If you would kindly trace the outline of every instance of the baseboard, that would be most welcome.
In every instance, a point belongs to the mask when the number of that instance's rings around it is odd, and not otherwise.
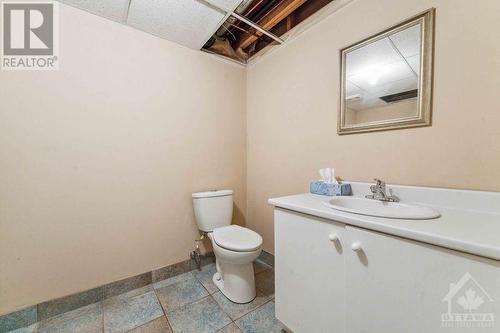
[[[259,256],[258,259],[259,260],[274,268],[274,255],[273,255],[270,253],[263,250]]]
[[[193,260],[189,259],[177,263],[120,280],[103,285],[92,289],[33,305],[17,311],[0,316],[0,333],[3,333],[23,327],[29,326],[35,323],[76,309],[138,288],[196,269],[197,267]],[[201,267],[216,261],[213,253],[208,253],[201,256]]]

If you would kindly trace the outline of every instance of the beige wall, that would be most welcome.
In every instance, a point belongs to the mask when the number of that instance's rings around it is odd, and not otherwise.
[[[200,52],[191,50],[113,22],[61,5],[60,71],[54,72],[0,72],[0,314],[42,301],[69,294],[187,259],[188,254],[193,248],[197,230],[193,217],[190,193],[194,191],[218,188],[235,189],[236,217],[242,223],[246,203],[245,192],[245,69],[239,66],[228,64]]]
[[[334,166],[341,178],[368,182],[377,176],[391,183],[500,191],[500,114],[498,94],[500,87],[500,2],[496,0],[471,1],[467,0],[355,0],[291,42],[267,55],[247,71],[247,225],[264,235],[266,250],[273,252],[273,225],[272,208],[267,205],[267,198],[307,191],[309,182],[318,178],[317,170],[322,167]],[[436,7],[436,34],[434,114],[432,127],[340,136],[336,134],[339,81],[338,53],[341,49],[431,7]]]

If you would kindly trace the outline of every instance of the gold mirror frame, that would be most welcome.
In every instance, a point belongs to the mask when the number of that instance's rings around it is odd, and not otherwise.
[[[431,126],[432,110],[433,76],[434,36],[434,25],[435,7],[426,11],[361,41],[340,50],[340,108],[338,112],[337,131],[338,135],[387,130],[416,127]],[[422,25],[421,61],[419,81],[419,92],[417,106],[418,114],[414,117],[376,121],[360,124],[350,125],[346,125],[345,108],[346,57],[349,52],[357,49],[376,41],[403,30],[418,23]]]

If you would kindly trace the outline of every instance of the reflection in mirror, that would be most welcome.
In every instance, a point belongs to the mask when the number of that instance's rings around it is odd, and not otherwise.
[[[380,120],[405,118],[417,116],[417,103],[420,61],[421,29],[421,24],[417,24],[402,31],[390,35],[380,40],[353,51],[346,55],[346,124],[357,124]]]
[[[424,43],[425,36],[431,42],[429,27],[432,27],[431,22],[426,22],[425,18],[431,10],[413,20],[409,21],[358,44],[342,50],[342,74],[341,109],[339,133],[348,132],[354,132],[426,125],[430,124],[430,103],[430,92],[431,88],[429,70],[432,59],[429,53],[433,45]],[[425,96],[422,96],[421,89],[426,89]],[[426,67],[426,71],[422,70],[421,64]]]

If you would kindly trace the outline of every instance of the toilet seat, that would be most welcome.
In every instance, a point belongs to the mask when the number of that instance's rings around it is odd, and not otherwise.
[[[213,240],[221,247],[228,250],[238,252],[247,252],[254,251],[260,248],[263,241],[261,236],[257,233],[249,229],[236,225],[230,225],[220,228],[216,228],[213,232]]]

